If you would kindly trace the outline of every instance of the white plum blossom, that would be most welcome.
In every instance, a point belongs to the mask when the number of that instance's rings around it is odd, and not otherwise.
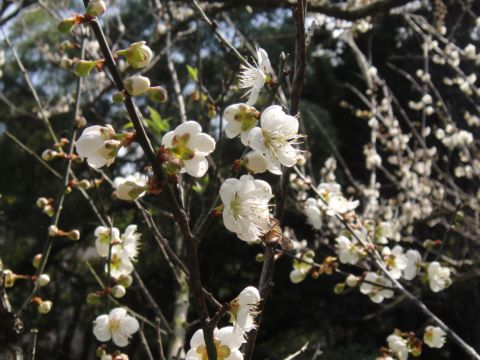
[[[421,254],[416,250],[412,249],[410,249],[405,253],[407,260],[407,265],[403,271],[403,277],[407,280],[411,280],[415,278],[417,276],[418,272],[418,264],[421,262],[422,258]]]
[[[289,275],[291,282],[295,284],[302,282],[306,277],[309,273],[313,266],[315,253],[311,250],[302,253],[298,253],[293,261],[293,269]],[[305,245],[306,247],[306,242]]]
[[[388,247],[384,247],[382,250],[382,255],[390,275],[395,279],[399,279],[402,275],[402,271],[407,267],[408,261],[407,256],[403,253],[403,249],[399,244],[392,249]]]
[[[127,201],[132,201],[137,199],[145,195],[147,188],[147,177],[139,173],[135,173],[126,177],[116,177],[114,180],[114,186],[116,190],[116,194],[117,198]]]
[[[401,337],[395,334],[392,334],[387,337],[388,347],[396,354],[399,360],[406,360],[408,357],[409,352],[408,347],[407,341]]]
[[[118,228],[113,227],[111,228],[103,226],[98,226],[95,230],[94,234],[96,238],[95,244],[97,252],[98,252],[99,256],[103,257],[107,257],[109,251],[110,243],[120,242],[120,232]]]
[[[424,341],[429,347],[434,348],[442,348],[446,341],[446,334],[444,330],[443,330],[439,327],[430,325],[425,328],[425,330],[423,338]]]
[[[354,265],[358,262],[360,258],[360,254],[358,249],[356,243],[351,240],[345,236],[341,235],[335,239],[336,243],[336,248],[339,259],[340,262],[344,264],[349,264]]]
[[[172,154],[178,159],[182,168],[180,172],[185,172],[194,177],[200,177],[204,176],[208,169],[208,162],[206,158],[209,154],[213,152],[216,144],[214,139],[209,135],[202,132],[202,128],[198,122],[194,121],[188,121],[178,126],[176,129],[165,134],[162,139],[162,145],[171,150]]]
[[[243,334],[236,332],[233,326],[225,327],[220,329],[214,328],[214,343],[216,348],[217,360],[243,360],[244,356],[239,349],[246,341]],[[186,355],[185,360],[208,360],[208,356],[202,329],[198,329],[193,335],[190,341],[190,349]]]
[[[241,136],[241,140],[244,145],[248,145],[248,135],[250,130],[257,125],[260,114],[254,107],[243,103],[233,104],[227,107],[224,111],[224,117],[226,121],[225,132],[228,138],[233,138],[239,135]]]
[[[304,211],[307,217],[308,222],[313,228],[318,230],[322,227],[322,223],[321,212],[319,208],[318,200],[314,198],[308,198],[305,202],[305,204]]]
[[[134,268],[133,264],[136,260],[139,250],[139,242],[141,234],[137,233],[137,225],[129,225],[123,234],[122,234],[120,243],[112,246],[111,250],[110,269],[110,275],[114,278],[119,278],[131,274]]]
[[[92,167],[96,169],[100,168],[106,165],[108,166],[112,164],[122,144],[120,140],[116,139],[116,135],[115,131],[111,125],[102,126],[94,125],[86,128],[76,142],[76,150],[79,155],[87,159],[87,163]]]
[[[226,228],[231,231],[236,233],[239,238],[247,242],[257,242],[264,233],[270,230],[270,215],[268,203],[273,196],[271,187],[267,182],[260,180],[255,180],[251,175],[243,175],[240,179],[230,178],[224,181],[220,189],[220,196],[224,205],[223,214],[223,220]]]
[[[394,293],[391,289],[384,287],[390,287],[392,286],[391,282],[387,279],[373,272],[367,272],[365,276],[364,280],[360,288],[360,292],[364,294],[369,296],[372,301],[376,303],[381,303],[384,299],[393,297]]]
[[[274,74],[267,52],[261,48],[257,48],[257,59],[258,63],[253,66],[249,64],[241,66],[241,72],[239,76],[239,88],[246,89],[246,96],[248,96],[247,105],[254,105],[257,101],[261,90],[264,86],[266,81],[274,75]]]
[[[430,289],[434,292],[439,292],[443,290],[451,285],[452,281],[450,277],[450,269],[447,267],[442,267],[438,262],[434,261],[435,262],[430,263],[427,270],[428,274],[428,278]]]
[[[232,316],[231,320],[234,324],[235,331],[243,333],[246,333],[255,328],[256,328],[255,318],[258,312],[258,308],[261,298],[258,289],[252,286],[249,286],[241,291],[237,298],[230,302],[230,312]]]
[[[321,199],[318,203],[321,209],[325,211],[326,214],[330,216],[334,216],[338,214],[343,214],[354,210],[359,204],[359,200],[351,201],[346,199],[342,194],[340,185],[336,183],[323,183],[318,186],[317,190],[320,195]]]
[[[129,338],[136,332],[139,330],[139,323],[135,318],[127,314],[126,308],[114,308],[108,315],[104,314],[97,317],[93,324],[94,324],[93,332],[98,341],[106,342],[112,339],[115,344],[120,347],[124,347],[128,345]]]
[[[279,105],[272,105],[262,113],[260,122],[262,127],[255,127],[250,130],[248,137],[248,145],[266,157],[267,167],[271,173],[281,175],[281,165],[288,167],[294,166],[297,162],[297,158],[299,151],[293,145],[297,145],[299,137],[298,132],[299,122],[295,117],[286,114]]]

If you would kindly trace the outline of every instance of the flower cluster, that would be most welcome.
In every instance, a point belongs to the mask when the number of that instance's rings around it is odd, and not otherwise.
[[[249,286],[241,291],[237,298],[236,298],[229,303],[229,311],[231,315],[231,321],[234,325],[221,328],[215,328],[213,333],[214,339],[214,343],[218,360],[242,360],[245,358],[239,348],[246,342],[246,334],[256,327],[255,319],[258,307],[261,299],[258,291],[255,287]],[[186,360],[207,360],[208,356],[202,329],[200,329],[195,332],[190,341],[190,349],[186,355]]]

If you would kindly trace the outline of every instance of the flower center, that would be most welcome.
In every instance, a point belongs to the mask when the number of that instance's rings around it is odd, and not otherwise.
[[[171,149],[172,152],[178,159],[183,160],[189,160],[193,158],[194,156],[194,151],[189,148],[188,148],[187,144],[190,139],[191,135],[188,133],[186,133],[181,136],[174,136],[172,143],[173,147]]]
[[[217,356],[217,360],[224,360],[229,356],[230,356],[231,352],[230,348],[226,345],[222,345],[219,340],[216,338],[214,339],[214,343],[216,350]],[[200,355],[202,360],[208,360],[208,356],[206,346],[204,345],[200,345],[196,350],[197,354]]]

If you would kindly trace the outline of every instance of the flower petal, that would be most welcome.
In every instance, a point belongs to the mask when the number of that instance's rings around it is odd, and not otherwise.
[[[206,156],[200,155],[195,155],[192,159],[184,161],[185,169],[188,174],[194,177],[200,177],[204,176],[208,169],[208,162],[205,157]]]
[[[248,137],[248,145],[255,150],[263,154],[265,154],[266,150],[262,129],[259,127],[255,127],[250,130]]]
[[[189,148],[194,149],[202,153],[206,156],[214,151],[215,147],[216,144],[214,139],[209,135],[205,133],[201,133],[197,134],[191,138],[187,145]]]
[[[186,122],[179,125],[175,130],[175,135],[180,136],[184,134],[189,133],[192,137],[202,131],[202,128],[198,122],[190,120],[191,121],[186,121]]]
[[[168,148],[171,148],[172,146],[172,142],[175,135],[175,132],[173,131],[168,131],[162,138],[162,145],[163,145]]]

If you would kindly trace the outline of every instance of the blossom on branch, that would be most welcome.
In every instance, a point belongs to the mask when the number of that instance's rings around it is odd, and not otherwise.
[[[252,286],[249,286],[242,290],[236,299],[230,302],[229,311],[231,315],[231,320],[234,324],[235,331],[242,333],[246,333],[255,328],[256,328],[255,318],[258,312],[258,308],[261,298],[258,289]]]
[[[139,330],[139,323],[135,318],[127,314],[127,311],[123,308],[115,308],[108,314],[99,315],[94,322],[93,332],[98,341],[106,342],[112,339],[115,344],[120,347],[124,347],[128,345],[129,338],[136,332]]]
[[[100,168],[106,165],[108,166],[112,164],[121,146],[123,145],[112,126],[110,125],[102,126],[94,125],[96,126],[91,126],[85,129],[82,134],[76,142],[76,150],[79,155],[87,159],[87,163],[92,167],[96,169]]]
[[[246,90],[246,96],[248,96],[247,105],[254,105],[257,101],[261,90],[267,81],[271,80],[274,74],[267,52],[261,48],[257,48],[257,58],[258,64],[252,65],[248,64],[248,66],[242,65],[241,67],[242,71],[239,77],[240,82],[239,87]]]
[[[446,334],[444,330],[443,330],[439,327],[430,325],[425,328],[423,339],[426,345],[427,344],[429,347],[434,348],[442,348],[446,341]]]
[[[217,355],[217,360],[243,360],[244,356],[239,349],[246,341],[243,335],[237,332],[235,332],[234,327],[228,326],[230,327],[224,327],[220,329],[214,328],[214,343]],[[208,356],[202,329],[198,329],[193,335],[190,341],[190,349],[186,355],[185,360],[208,360]]]
[[[200,177],[204,176],[208,169],[208,162],[206,157],[214,151],[216,144],[214,139],[209,135],[202,132],[202,128],[198,122],[194,121],[188,121],[176,127],[176,129],[165,134],[162,139],[162,144],[165,148],[169,149],[175,158],[179,161],[181,168],[181,172],[185,172],[194,177]]]
[[[224,181],[220,188],[220,196],[224,205],[223,214],[223,220],[226,228],[231,231],[236,233],[239,238],[247,242],[255,242],[259,241],[261,236],[270,230],[270,215],[268,203],[273,196],[271,187],[267,182],[260,180],[255,180],[251,175],[243,175],[240,179],[230,178]]]
[[[260,119],[261,127],[255,127],[250,130],[248,137],[248,145],[266,157],[267,167],[271,173],[281,175],[281,165],[288,167],[294,166],[297,162],[299,150],[295,149],[294,145],[298,144],[299,135],[298,134],[299,122],[295,117],[286,114],[279,105],[272,105],[263,112]]]

